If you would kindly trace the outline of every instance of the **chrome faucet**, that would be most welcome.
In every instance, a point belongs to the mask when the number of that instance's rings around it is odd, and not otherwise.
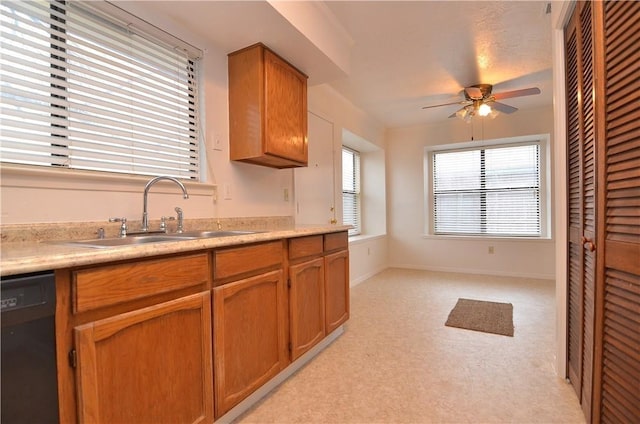
[[[165,176],[158,176],[148,181],[144,189],[143,200],[143,206],[142,225],[141,232],[148,232],[148,192],[152,185],[161,180],[167,180],[172,181],[178,185],[182,190],[184,199],[188,199],[189,197],[186,189],[182,182],[177,179],[173,177]]]

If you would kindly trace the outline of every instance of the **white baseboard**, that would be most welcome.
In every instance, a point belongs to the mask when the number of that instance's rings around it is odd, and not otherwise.
[[[229,424],[238,417],[249,409],[270,392],[287,379],[311,360],[340,336],[344,331],[344,326],[340,326],[316,345],[283,370],[268,382],[262,386],[221,417],[214,422],[217,424]]]
[[[389,268],[399,268],[420,270],[440,272],[460,273],[464,274],[485,275],[491,275],[507,277],[524,278],[551,280],[555,280],[555,274],[522,273],[506,271],[498,271],[482,269],[455,268],[451,267],[436,267],[420,265],[406,264],[394,264],[389,266]]]
[[[386,266],[382,266],[384,267],[380,267],[375,270],[363,275],[358,277],[358,278],[350,280],[350,286],[351,288],[374,276],[387,269],[389,268]]]

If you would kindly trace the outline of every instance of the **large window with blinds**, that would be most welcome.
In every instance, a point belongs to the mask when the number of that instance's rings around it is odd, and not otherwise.
[[[202,52],[105,2],[39,0],[35,1],[1,1],[0,6],[1,49],[0,54],[1,75],[0,160],[5,163],[11,163],[139,175],[166,175],[187,179],[199,180],[198,63]]]
[[[496,236],[517,237],[540,237],[542,233],[541,184],[541,145],[537,140],[513,145],[494,145],[479,147],[470,147],[453,150],[439,150],[431,152],[431,197],[433,234],[442,235]]]
[[[357,235],[361,233],[361,219],[360,176],[360,152],[344,147],[342,149],[342,173],[343,225],[351,225],[352,227],[349,231],[349,235]]]

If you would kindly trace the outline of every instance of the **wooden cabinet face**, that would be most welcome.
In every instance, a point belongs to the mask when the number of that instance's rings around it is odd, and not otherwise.
[[[328,334],[348,320],[350,310],[349,287],[349,272],[348,251],[346,250],[325,256],[325,270],[326,326],[326,330]]]
[[[307,103],[306,78],[290,65],[268,50],[265,50],[265,72],[266,80],[265,85],[266,91],[265,100],[266,104],[265,135],[265,152],[277,156],[293,160],[303,164],[307,164]]]
[[[229,109],[230,159],[277,168],[285,168],[306,166],[308,161],[307,142],[307,77],[260,43],[229,54]]]
[[[221,279],[230,279],[238,280],[248,275],[254,275],[270,270],[267,268],[282,267],[283,255],[282,256],[283,243],[279,240],[250,245],[246,245],[235,247],[221,249],[214,251],[215,266],[214,271],[215,284],[217,285]]]
[[[285,329],[286,318],[285,313],[286,304],[283,271],[277,270],[221,286],[213,289],[214,307],[213,317],[214,332],[216,418],[221,416],[283,369],[288,363],[286,352]]]
[[[325,327],[324,258],[320,257],[316,259],[296,265],[290,266],[290,285],[289,300],[291,351],[291,360],[296,359],[325,337]]]
[[[179,255],[169,258],[142,260],[124,264],[109,265],[86,268],[74,271],[72,279],[73,295],[73,313],[80,313],[116,305],[159,294],[171,292],[199,285],[204,286],[210,281],[209,262],[209,253],[197,253],[186,255]]]
[[[79,326],[74,329],[78,359],[77,380],[79,421],[97,423],[142,423],[146,422],[163,423],[209,423],[213,421],[213,394],[211,340],[211,305],[209,292],[204,292]]]

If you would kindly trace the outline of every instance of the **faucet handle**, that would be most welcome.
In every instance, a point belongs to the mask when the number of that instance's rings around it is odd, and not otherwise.
[[[127,219],[123,217],[121,218],[109,218],[109,222],[121,222],[121,224],[119,234],[120,237],[126,237],[128,228],[127,225]]]
[[[167,217],[163,216],[161,218],[160,226],[160,230],[166,232],[167,230],[166,220],[175,220],[176,218],[172,216]]]
[[[181,234],[184,230],[184,226],[183,217],[184,219],[183,210],[179,207],[175,207],[174,211],[175,210],[177,214],[177,227],[176,232]]]

